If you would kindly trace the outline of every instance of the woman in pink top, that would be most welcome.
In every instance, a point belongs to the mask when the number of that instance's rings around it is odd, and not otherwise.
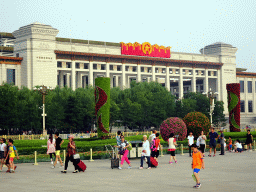
[[[176,138],[174,138],[174,134],[172,133],[171,133],[168,140],[169,147],[168,151],[172,152],[171,153],[170,159],[169,163],[171,164],[173,163],[172,161],[172,157],[174,160],[176,164],[177,162],[175,155],[176,146],[175,148],[176,144],[177,146],[176,142]]]
[[[52,165],[53,163],[52,154],[54,154],[56,159],[55,151],[55,138],[54,140],[52,134],[50,134],[49,139],[47,142],[47,154],[51,155],[50,156],[51,162]]]

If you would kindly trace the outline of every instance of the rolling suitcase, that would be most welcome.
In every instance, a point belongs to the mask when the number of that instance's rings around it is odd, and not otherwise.
[[[80,160],[80,162],[76,165],[79,167],[79,171],[83,171],[83,173],[86,169],[86,165]]]
[[[155,169],[158,165],[158,162],[153,158],[155,157],[150,157],[150,159],[151,167],[155,167]],[[148,162],[147,161],[147,163],[148,163]]]
[[[119,159],[117,157],[117,153],[115,153],[113,147],[110,145],[105,145],[107,152],[109,152],[109,153],[111,157],[111,168],[113,169],[114,168],[118,168],[119,166]],[[111,151],[109,151],[107,146],[111,146],[110,147],[112,150],[112,156],[110,152]]]

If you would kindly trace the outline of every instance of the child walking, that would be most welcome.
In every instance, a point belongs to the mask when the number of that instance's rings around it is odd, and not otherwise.
[[[229,138],[228,143],[229,141],[228,148],[228,149],[231,153],[232,151],[232,139],[229,135]]]
[[[19,158],[16,148],[13,144],[13,140],[11,139],[10,138],[8,143],[9,147],[9,152],[8,156],[9,156],[10,169],[10,173],[14,173],[14,171],[16,167],[14,164],[15,152],[18,160]]]
[[[197,144],[192,144],[192,152],[193,150],[192,159],[192,167],[196,180],[196,186],[195,184],[194,188],[200,188],[201,186],[200,179],[199,175],[200,169],[204,169],[205,167],[203,156],[202,154],[198,149],[196,145]]]

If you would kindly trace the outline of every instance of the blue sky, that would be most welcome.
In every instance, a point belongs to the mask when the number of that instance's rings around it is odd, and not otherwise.
[[[237,55],[237,67],[243,67],[248,69],[247,71],[256,72],[255,62],[256,58],[256,0],[178,0],[155,1],[133,0],[126,1],[118,0],[104,0],[100,1],[94,0],[53,0],[0,0],[0,32],[12,32],[20,27],[37,21],[41,23],[47,24],[59,30],[58,37],[85,39],[113,42],[137,42],[141,43],[146,41],[155,44],[168,46],[172,47],[171,51],[179,52],[198,53],[201,48],[207,45],[217,42],[222,42],[230,44],[238,48]]]

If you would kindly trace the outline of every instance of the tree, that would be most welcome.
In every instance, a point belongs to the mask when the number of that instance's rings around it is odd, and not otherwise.
[[[226,126],[227,119],[225,118],[224,111],[224,105],[223,101],[215,101],[215,107],[213,113],[212,119],[213,123],[216,127],[221,127]]]

